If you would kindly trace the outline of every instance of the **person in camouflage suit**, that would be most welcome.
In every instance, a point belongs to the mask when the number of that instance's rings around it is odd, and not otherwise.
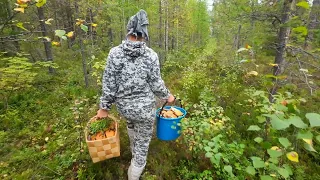
[[[132,158],[130,166],[128,170],[128,180],[138,180],[146,164],[147,154],[153,131],[153,125],[156,118],[155,112],[156,106],[155,94],[160,99],[166,100],[170,103],[174,101],[174,98],[166,87],[161,77],[160,72],[159,60],[156,52],[146,46],[144,40],[148,40],[148,33],[147,29],[148,21],[146,11],[140,10],[137,14],[131,17],[127,26],[128,32],[127,39],[118,46],[111,49],[107,59],[107,64],[103,76],[103,82],[102,95],[100,99],[100,108],[97,114],[98,118],[106,117],[113,103],[115,103],[119,112],[127,121],[127,128],[130,141],[130,146],[132,154]]]

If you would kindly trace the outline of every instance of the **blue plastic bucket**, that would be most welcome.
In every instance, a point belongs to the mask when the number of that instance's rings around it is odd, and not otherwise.
[[[158,109],[156,113],[157,119],[157,137],[161,140],[168,141],[177,139],[180,136],[181,132],[180,133],[181,129],[180,123],[182,119],[186,116],[187,112],[183,108],[174,106],[174,108],[175,108],[179,110],[183,113],[183,116],[176,118],[165,118],[160,116],[159,113],[161,109],[161,108]],[[173,106],[165,106],[164,109],[168,110]]]

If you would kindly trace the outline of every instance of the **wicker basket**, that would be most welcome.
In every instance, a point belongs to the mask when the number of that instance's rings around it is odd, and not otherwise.
[[[116,130],[115,132],[115,136],[99,140],[88,140],[88,131],[89,123],[94,120],[95,120],[95,117],[91,118],[87,125],[85,129],[85,133],[86,143],[88,147],[89,151],[89,153],[93,162],[94,163],[108,159],[120,156],[120,145],[119,132],[118,128],[119,126],[116,118],[110,115],[107,117],[115,121],[115,126]]]

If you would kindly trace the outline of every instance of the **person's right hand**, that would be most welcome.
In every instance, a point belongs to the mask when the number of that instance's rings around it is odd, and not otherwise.
[[[170,95],[167,101],[169,103],[173,103],[175,101],[175,97],[172,95]]]
[[[101,109],[100,108],[97,112],[97,115],[95,117],[98,119],[100,119],[108,117],[108,113],[109,114],[107,110]]]

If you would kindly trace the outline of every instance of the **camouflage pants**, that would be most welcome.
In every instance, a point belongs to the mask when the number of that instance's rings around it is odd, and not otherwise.
[[[153,132],[153,125],[156,118],[155,113],[155,106],[153,102],[149,103],[143,102],[145,103],[132,104],[134,103],[117,103],[118,110],[123,117],[127,119],[127,125],[128,131],[132,131],[133,129],[134,135],[129,139],[133,140],[133,147],[132,152],[134,165],[137,167],[141,167],[145,166],[149,147]]]

